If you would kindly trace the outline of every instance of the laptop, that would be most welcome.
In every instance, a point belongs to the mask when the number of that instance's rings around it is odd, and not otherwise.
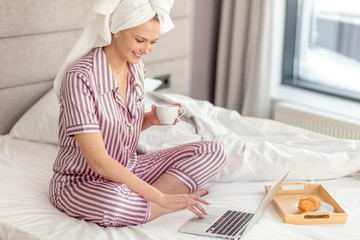
[[[239,239],[249,231],[256,223],[260,219],[271,202],[271,201],[288,175],[289,171],[287,171],[269,190],[258,207],[255,213],[244,211],[236,211],[208,206],[206,206],[207,215],[202,218],[192,218],[179,228],[179,231],[185,233],[206,236],[227,239]]]

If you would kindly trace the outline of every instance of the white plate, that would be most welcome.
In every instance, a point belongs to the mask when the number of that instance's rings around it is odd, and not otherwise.
[[[334,207],[331,205],[325,202],[322,202],[321,200],[321,207],[316,210],[312,211],[313,212],[332,212],[334,211]],[[298,203],[295,203],[295,207],[297,211],[298,209]]]

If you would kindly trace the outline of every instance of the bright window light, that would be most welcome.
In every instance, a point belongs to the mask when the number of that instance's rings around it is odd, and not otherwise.
[[[284,79],[285,83],[349,98],[360,100],[360,0],[289,0],[288,3],[292,2],[293,8],[287,6],[287,21],[291,21],[292,16],[295,22],[295,31],[290,29],[291,27],[288,23],[285,30],[285,35],[295,34],[293,38],[285,37],[285,41],[294,41],[293,48],[285,48],[285,51],[293,50],[292,60],[288,58],[283,61],[293,61],[293,63],[286,66],[293,69],[287,71],[292,73],[290,77],[287,74],[287,79]],[[293,11],[293,15],[289,14],[289,11]]]

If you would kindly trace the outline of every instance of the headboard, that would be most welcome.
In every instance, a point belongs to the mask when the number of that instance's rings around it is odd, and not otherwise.
[[[0,134],[6,134],[27,109],[31,106],[52,87],[53,80],[59,68],[70,50],[80,35],[89,15],[90,10],[95,0],[59,0],[55,1],[39,0],[28,1],[24,0],[2,0],[0,7],[0,54]],[[191,12],[190,0],[176,0],[171,12],[171,16],[175,25],[175,29],[161,37],[153,53],[143,59],[146,65],[148,77],[156,77],[166,75],[171,77],[170,85],[168,90],[187,95],[187,82],[189,67],[190,16]]]

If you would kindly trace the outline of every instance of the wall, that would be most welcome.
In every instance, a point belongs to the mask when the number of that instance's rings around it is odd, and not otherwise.
[[[143,61],[146,65],[147,77],[155,77],[167,75],[170,75],[169,88],[162,90],[168,92],[173,92],[188,95],[189,84],[190,54],[191,21],[192,5],[193,0],[175,0],[174,5],[171,11],[171,17],[174,24],[175,28],[169,32],[161,35],[152,53],[147,56],[143,57]]]
[[[214,0],[193,0],[192,23],[192,36],[191,41],[192,41],[190,62],[191,66],[189,95],[194,98],[199,99],[213,101],[214,93],[213,91],[215,83],[216,67],[216,62],[219,22],[222,1]]]

